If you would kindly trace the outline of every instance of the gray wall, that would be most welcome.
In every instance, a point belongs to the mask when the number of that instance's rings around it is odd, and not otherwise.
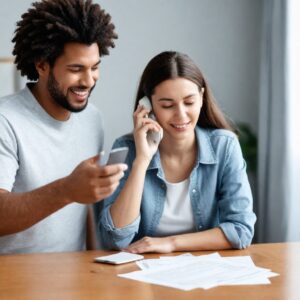
[[[115,138],[132,130],[132,117],[133,103],[139,78],[147,62],[155,55],[164,50],[178,50],[186,53],[192,57],[205,74],[220,105],[227,114],[235,121],[242,121],[250,124],[257,133],[258,107],[258,88],[260,33],[262,1],[258,0],[128,0],[104,0],[99,1],[104,9],[110,13],[120,38],[116,42],[116,48],[111,50],[111,55],[103,58],[100,69],[100,80],[97,85],[91,99],[103,112],[106,130],[105,147],[107,151]],[[1,7],[0,16],[0,56],[9,56],[12,49],[11,40],[16,22],[22,13],[30,6],[31,0],[11,0]],[[10,89],[11,83],[7,82],[12,72],[2,65],[0,71],[0,94],[2,95]]]

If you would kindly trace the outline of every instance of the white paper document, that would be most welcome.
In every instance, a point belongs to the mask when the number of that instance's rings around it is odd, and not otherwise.
[[[135,263],[143,270],[149,269],[160,268],[164,266],[168,266],[176,264],[176,261],[181,262],[193,261],[195,257],[191,254],[190,253],[186,253],[181,255],[175,256],[164,256],[159,258],[161,259],[145,259]],[[217,253],[212,253],[214,254],[204,255],[200,257],[219,257],[221,256]]]
[[[221,257],[217,252],[209,255],[195,256],[190,254],[168,257],[162,257],[158,259],[148,259],[137,262],[138,266],[143,270],[124,274],[119,274],[120,277],[131,279],[164,286],[176,288],[187,291],[197,288],[207,289],[221,285],[233,285],[270,284],[269,277],[277,276],[278,274],[274,273],[269,270],[255,266],[250,256],[236,257]]]

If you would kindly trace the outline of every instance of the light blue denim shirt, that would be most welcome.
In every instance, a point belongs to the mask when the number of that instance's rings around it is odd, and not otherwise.
[[[237,137],[231,131],[220,129],[205,129],[197,127],[195,131],[197,140],[198,152],[195,165],[190,175],[189,193],[194,217],[195,232],[220,227],[233,248],[241,249],[249,246],[253,237],[256,217],[252,210],[253,202],[252,195],[246,172],[246,166]],[[153,157],[147,170],[141,204],[140,216],[130,224],[122,228],[115,228],[110,213],[110,208],[122,189],[129,175],[135,156],[135,147],[133,135],[125,135],[115,141],[113,148],[126,146],[130,149],[127,159],[128,169],[119,186],[112,196],[104,200],[99,222],[99,228],[103,246],[109,249],[121,249],[133,242],[145,236],[156,236],[156,230],[163,212],[166,193],[165,178],[160,159],[159,150]]]

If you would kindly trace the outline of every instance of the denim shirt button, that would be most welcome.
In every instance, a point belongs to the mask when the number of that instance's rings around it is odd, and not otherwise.
[[[198,228],[201,229],[202,229],[203,226],[201,225],[200,224]]]
[[[197,191],[198,190],[194,189],[193,188],[192,193],[196,193]]]

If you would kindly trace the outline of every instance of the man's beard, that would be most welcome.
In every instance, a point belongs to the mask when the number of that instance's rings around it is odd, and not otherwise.
[[[95,85],[91,88],[85,104],[81,107],[75,107],[70,104],[68,100],[67,96],[65,96],[59,87],[59,85],[55,78],[53,73],[51,69],[50,71],[47,86],[49,92],[54,101],[59,105],[67,110],[71,112],[80,112],[85,109],[88,103],[88,98],[90,95],[95,86]],[[84,86],[79,86],[78,88],[86,89],[86,87]]]

